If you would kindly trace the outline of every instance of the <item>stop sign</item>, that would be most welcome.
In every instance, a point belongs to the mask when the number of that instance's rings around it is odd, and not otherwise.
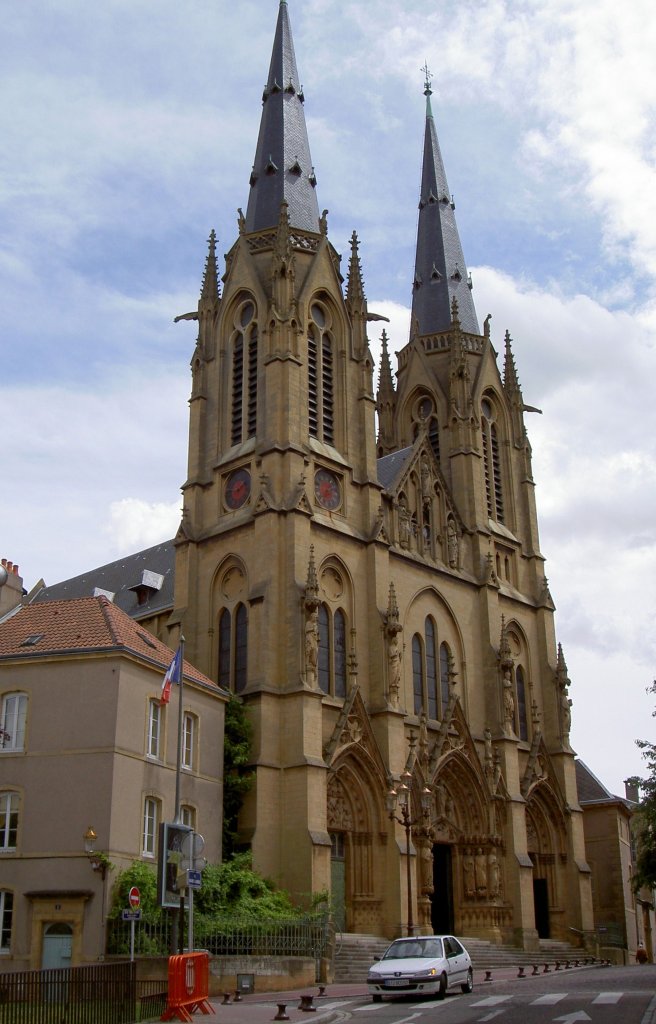
[[[140,905],[140,891],[136,886],[132,886],[129,892],[129,902],[130,906],[134,909],[138,909]]]

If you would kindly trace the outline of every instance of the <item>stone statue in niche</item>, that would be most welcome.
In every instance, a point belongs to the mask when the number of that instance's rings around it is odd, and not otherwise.
[[[568,740],[571,726],[571,712],[572,700],[569,698],[567,689],[563,689],[560,700],[562,728],[563,738]]]
[[[447,547],[448,563],[451,568],[457,568],[459,559],[459,541],[457,531],[453,520],[449,519],[447,527]]]
[[[388,667],[389,689],[389,697],[390,701],[394,707],[399,707],[399,702],[401,675],[401,647],[397,633],[394,631],[388,640]]]
[[[510,668],[505,667],[503,677],[503,694],[504,720],[506,731],[514,732],[514,724],[515,706],[512,682],[510,676]]]
[[[482,849],[478,848],[475,859],[475,871],[476,891],[477,895],[482,896],[486,894],[487,890],[487,859]]]
[[[498,859],[495,851],[492,849],[488,855],[488,893],[491,898],[497,898],[500,894],[500,869]]]
[[[318,609],[315,607],[310,610],[306,620],[305,631],[306,680],[308,684],[313,687],[317,687],[317,672],[319,640],[318,621]]]
[[[464,886],[465,896],[469,898],[474,898],[476,889],[475,882],[475,868],[474,859],[469,848],[463,859],[463,864]]]

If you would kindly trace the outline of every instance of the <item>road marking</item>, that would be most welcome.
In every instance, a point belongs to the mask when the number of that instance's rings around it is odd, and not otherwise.
[[[502,996],[492,996],[470,1004],[473,1007],[492,1007],[508,1001],[512,999],[512,995],[506,995]]]
[[[557,1018],[553,1018],[554,1022],[558,1021],[564,1024],[574,1024],[579,1021],[590,1021],[591,1019],[585,1011],[579,1010]]]
[[[392,1024],[408,1024],[406,1023],[414,1020],[422,1015],[421,1013],[415,1013],[409,1016],[398,1020],[399,1021],[392,1022]]]
[[[478,1019],[480,1023],[486,1022],[490,1021],[506,1012],[504,1007],[503,1009],[498,1009],[493,1011],[487,1015],[483,1017]]]
[[[602,1005],[615,1004],[620,1001],[623,995],[623,992],[602,992],[592,1001],[592,1005]]]
[[[530,1005],[554,1005],[567,996],[567,993],[548,993],[534,1000]]]

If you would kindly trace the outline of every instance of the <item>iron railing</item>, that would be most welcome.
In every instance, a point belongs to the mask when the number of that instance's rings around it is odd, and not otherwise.
[[[77,967],[18,972],[0,974],[0,1024],[132,1024],[137,1018],[136,965],[128,961],[109,964],[96,964]]]
[[[194,943],[196,948],[206,950],[212,955],[295,956],[318,958],[325,955],[330,943],[329,915],[292,919],[277,919],[260,921],[216,920],[208,924],[199,920],[194,923]],[[140,920],[135,929],[135,955],[167,955],[170,951],[170,925],[168,918],[155,924]],[[123,955],[130,949],[130,924],[118,919],[107,921],[107,954],[112,955]]]

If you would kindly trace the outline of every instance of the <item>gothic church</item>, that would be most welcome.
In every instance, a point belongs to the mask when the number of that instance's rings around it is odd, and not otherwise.
[[[121,580],[110,588],[134,616],[173,647],[184,632],[187,660],[242,699],[253,721],[255,783],[243,809],[240,834],[258,869],[298,895],[330,889],[341,929],[391,936],[413,929],[455,932],[535,948],[540,937],[563,939],[592,927],[591,894],[571,746],[567,668],[555,638],[553,609],[540,550],[526,411],[508,334],[501,368],[486,322],[481,333],[436,133],[428,85],[415,266],[410,336],[393,374],[385,331],[376,391],[367,331],[377,316],[368,309],[355,233],[345,282],[318,200],[286,0],[281,0],[245,214],[220,279],[212,232],[197,312],[198,338],[192,361],[188,468],[181,525],[175,540],[121,562]],[[48,589],[40,598],[74,595],[88,575]]]

